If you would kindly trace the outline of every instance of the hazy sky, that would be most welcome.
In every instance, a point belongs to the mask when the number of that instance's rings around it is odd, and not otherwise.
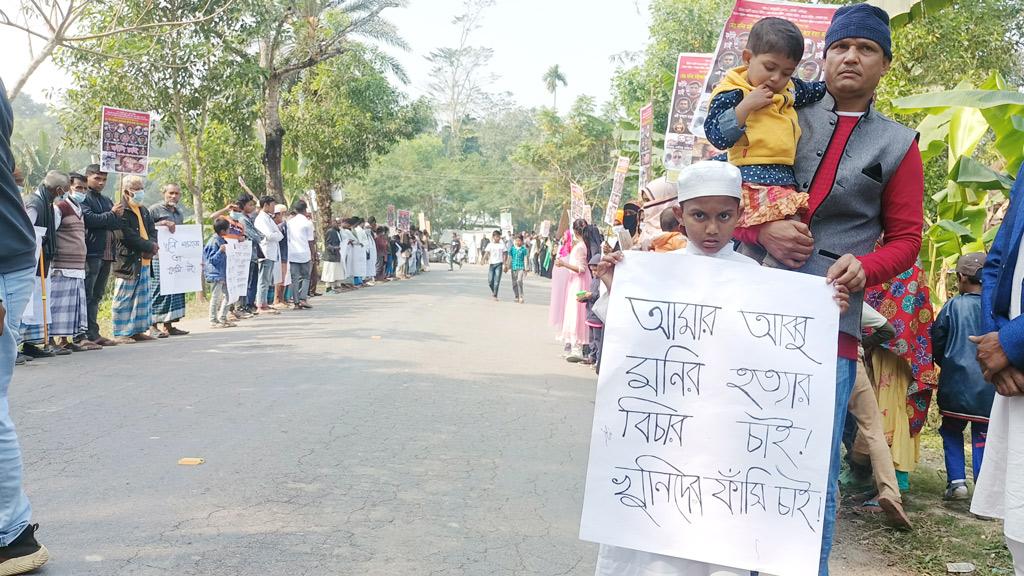
[[[480,28],[472,39],[472,44],[490,47],[495,51],[491,72],[499,76],[491,92],[510,91],[519,103],[525,106],[551,105],[551,99],[540,78],[550,65],[559,64],[568,80],[568,87],[559,90],[559,108],[564,111],[579,94],[595,96],[600,103],[606,99],[614,66],[609,59],[622,51],[643,49],[648,39],[648,0],[497,0],[496,5],[486,11]],[[463,0],[410,0],[408,8],[385,11],[384,15],[398,26],[401,34],[411,47],[410,52],[397,54],[411,77],[411,84],[405,89],[415,97],[425,92],[430,66],[422,57],[434,48],[455,45],[459,30],[450,21],[463,10]],[[24,36],[6,28],[0,28],[0,77],[7,84],[12,86],[31,60]],[[59,87],[66,81],[62,71],[47,62],[34,74],[26,91],[41,100],[44,90]]]

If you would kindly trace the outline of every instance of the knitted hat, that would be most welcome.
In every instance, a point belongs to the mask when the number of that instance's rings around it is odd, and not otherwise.
[[[742,177],[739,169],[734,165],[720,161],[709,160],[694,163],[688,166],[681,171],[678,178],[678,199],[680,203],[697,198],[709,196],[730,196],[738,199],[742,199]]]
[[[825,38],[826,52],[831,45],[840,40],[851,38],[862,38],[874,41],[880,45],[886,57],[892,60],[891,41],[891,34],[889,24],[889,16],[886,11],[878,7],[862,3],[840,7],[835,13]]]

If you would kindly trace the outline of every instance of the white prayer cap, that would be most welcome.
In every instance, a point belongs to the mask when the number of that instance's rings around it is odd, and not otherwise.
[[[742,199],[742,178],[739,168],[727,162],[710,160],[693,163],[681,171],[678,178],[678,199],[680,203],[697,198],[709,196],[727,196]]]
[[[287,208],[285,205],[281,204],[275,204],[274,214],[285,213],[287,212]]]

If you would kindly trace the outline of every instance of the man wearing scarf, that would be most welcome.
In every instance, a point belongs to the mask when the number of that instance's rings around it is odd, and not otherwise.
[[[160,291],[160,267],[158,261],[155,257],[152,268],[154,273],[152,312],[153,325],[150,335],[157,337],[187,335],[188,331],[177,328],[173,324],[185,317],[186,305],[185,293],[164,295]],[[176,226],[184,224],[184,216],[178,206],[181,198],[181,189],[177,184],[169,183],[161,188],[162,200],[150,206],[149,211],[156,226],[167,228],[169,232],[174,233]]]
[[[40,358],[71,354],[69,350],[49,348],[45,339],[47,325],[52,318],[43,318],[43,286],[48,278],[51,261],[57,255],[56,223],[59,218],[59,212],[55,214],[54,201],[65,194],[69,187],[69,179],[67,175],[56,171],[50,171],[45,176],[43,182],[25,201],[25,209],[34,226],[45,229],[42,248],[43,266],[37,265],[36,275],[38,279],[33,295],[33,318],[21,324],[21,335],[24,343],[23,354],[33,358]]]
[[[141,177],[133,175],[124,178],[121,201],[126,207],[122,215],[121,227],[117,232],[116,260],[113,272],[116,278],[112,305],[113,333],[119,343],[127,344],[155,340],[147,334],[152,323],[151,307],[152,301],[151,287],[152,259],[158,252],[156,227],[148,210],[143,204],[144,182]]]

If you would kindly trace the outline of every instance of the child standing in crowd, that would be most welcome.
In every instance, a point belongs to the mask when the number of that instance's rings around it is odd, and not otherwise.
[[[524,244],[522,236],[516,236],[508,257],[516,302],[521,303],[525,302],[524,280],[526,273],[526,262],[529,250]]]
[[[225,237],[231,226],[230,221],[218,217],[214,223],[213,229],[215,233],[204,248],[204,269],[206,280],[211,286],[210,313],[210,328],[222,328],[235,326],[227,317],[228,304],[227,300],[226,267],[227,262]]]
[[[679,220],[673,209],[665,209],[660,216],[660,225],[663,232],[661,236],[656,237],[651,243],[651,249],[655,252],[671,252],[685,248],[687,244],[687,240],[683,233]]]
[[[968,337],[982,333],[981,273],[986,259],[985,253],[973,253],[961,256],[956,266],[958,295],[949,300],[939,314],[931,329],[933,359],[941,368],[938,385],[938,403],[942,421],[939,431],[943,441],[948,486],[944,496],[948,500],[964,500],[968,498],[968,488],[966,482],[964,442],[963,434],[969,422],[971,429],[973,476],[976,484],[982,464],[990,414],[994,399],[994,387],[986,382],[976,358],[977,345],[969,341]]]
[[[731,164],[715,161],[701,161],[684,168],[679,175],[679,199],[683,212],[683,225],[687,231],[688,245],[678,253],[723,259],[743,264],[756,265],[756,261],[733,250],[732,235],[742,216],[742,177],[739,169]],[[601,545],[598,556],[596,576],[644,575],[683,576],[750,576],[753,572],[690,560],[606,545]],[[848,304],[848,295],[838,292],[835,299],[843,311]],[[614,270],[600,278],[611,289]],[[605,258],[617,260],[623,257],[621,251]]]
[[[804,38],[797,26],[787,20],[769,17],[758,21],[753,27],[742,56],[744,65],[730,70],[715,88],[704,127],[708,140],[719,149],[728,150],[728,162],[740,167],[743,180],[743,214],[737,226],[742,228],[799,216],[808,208],[808,193],[798,190],[793,169],[797,146],[801,134],[796,109],[821,100],[825,93],[824,83],[807,83],[791,78],[804,54]]]
[[[491,240],[487,245],[485,250],[488,256],[489,271],[488,280],[490,289],[494,300],[498,300],[499,291],[506,251],[504,243],[501,238],[501,232],[496,230],[492,234]]]
[[[595,366],[595,371],[599,372],[602,347],[603,343],[603,320],[594,310],[594,306],[600,295],[601,281],[596,272],[597,267],[601,260],[602,254],[596,253],[591,256],[589,266],[592,276],[590,287],[586,292],[578,296],[578,300],[585,303],[587,312],[586,323],[589,330],[590,343],[588,356],[583,360],[583,364]]]

